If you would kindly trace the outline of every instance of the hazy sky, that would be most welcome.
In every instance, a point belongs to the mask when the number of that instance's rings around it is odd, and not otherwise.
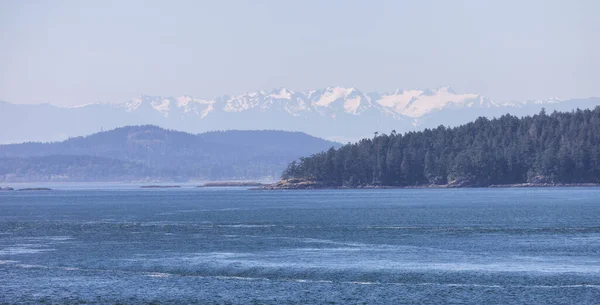
[[[175,96],[187,94],[205,98],[280,87],[301,90],[337,85],[358,88],[364,91],[392,91],[398,88],[431,88],[450,85],[458,92],[480,93],[499,101],[514,100],[600,96],[600,1],[534,0],[504,1],[398,1],[306,1],[198,1],[100,0],[52,1],[0,0],[0,100],[16,103],[49,103],[67,105],[95,102],[125,101],[142,94]]]

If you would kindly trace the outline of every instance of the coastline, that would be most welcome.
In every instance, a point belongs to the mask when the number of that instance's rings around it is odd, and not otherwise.
[[[371,185],[358,186],[354,187],[344,186],[325,186],[313,184],[290,184],[280,185],[276,184],[263,186],[249,189],[250,190],[330,190],[353,189],[359,190],[362,189],[448,189],[471,188],[542,188],[565,187],[600,187],[600,183],[573,183],[569,184],[559,183],[521,183],[519,184],[507,184],[483,186],[466,186],[444,185],[430,185],[408,186],[393,186]]]
[[[281,183],[257,185],[222,185],[196,186],[190,185],[185,187],[180,185],[131,185],[125,188],[120,186],[119,187],[111,186],[87,188],[83,187],[68,188],[63,185],[60,187],[26,187],[0,186],[0,193],[22,191],[35,191],[64,190],[73,189],[77,190],[86,189],[185,189],[215,188],[224,187],[242,187],[248,190],[371,190],[394,189],[470,189],[479,188],[483,189],[490,188],[571,188],[600,187],[600,183],[530,183],[508,184],[481,186],[457,185],[427,185],[405,186],[364,185],[352,187],[348,186],[326,186],[315,183],[306,183],[291,183],[281,184]]]
[[[208,182],[198,186],[196,186],[197,188],[214,187],[262,187],[268,185],[268,184],[258,182],[250,181],[241,182],[237,181],[220,181],[222,182],[216,181],[218,182]]]

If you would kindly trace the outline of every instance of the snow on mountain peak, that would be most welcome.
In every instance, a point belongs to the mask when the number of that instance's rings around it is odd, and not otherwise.
[[[213,100],[207,100],[195,98],[188,96],[183,96],[176,98],[177,107],[183,111],[183,114],[191,115],[195,114],[196,115],[200,115],[202,119],[209,114],[214,108],[214,104],[217,102]]]
[[[453,89],[452,87],[448,86],[444,86],[439,89],[439,91],[445,91],[452,94],[456,94],[456,93]]]
[[[160,112],[166,117],[168,117],[169,113],[170,100],[166,98],[164,99],[156,100],[151,102],[152,107],[156,110]]]
[[[125,107],[128,112],[132,112],[136,110],[141,106],[142,102],[143,102],[141,98],[136,98],[125,104]]]
[[[485,106],[478,94],[457,94],[449,87],[440,87],[442,88],[431,90],[397,90],[391,94],[383,94],[377,103],[392,110],[394,113],[414,118],[417,118],[436,110],[451,106],[458,107],[472,107],[476,101],[478,105]]]
[[[346,112],[354,114],[358,114],[360,105],[361,105],[361,97],[357,95],[357,96],[349,98],[347,98],[344,104],[344,108]]]
[[[213,100],[206,100],[202,99],[194,98],[190,96],[180,96],[175,99],[177,102],[177,107],[190,107],[194,105],[195,104],[193,103],[206,105],[207,104],[212,104],[216,102]]]
[[[402,90],[400,89],[391,94],[385,94],[381,96],[377,103],[385,107],[390,108],[393,112],[398,113],[402,112],[404,108],[406,108],[413,99],[423,94],[423,91],[419,90]]]
[[[326,87],[324,90],[294,91],[284,88],[275,89],[270,92],[263,90],[232,96],[226,96],[212,100],[199,99],[189,96],[182,96],[175,98],[168,98],[144,96],[132,100],[124,105],[125,109],[130,112],[138,110],[144,105],[144,109],[153,109],[166,117],[179,114],[187,116],[197,115],[203,118],[218,110],[228,112],[242,112],[254,109],[262,112],[271,111],[284,111],[293,116],[302,116],[316,113],[322,116],[340,115],[344,113],[351,115],[360,115],[368,109],[372,109],[388,115],[409,117],[414,119],[445,108],[488,107],[497,107],[502,106],[478,94],[458,94],[448,86],[435,89],[424,90],[414,89],[405,90],[399,89],[391,93],[374,93],[364,94],[355,88],[336,87]]]
[[[193,98],[189,96],[181,96],[177,98],[176,99],[178,108],[179,107],[185,107],[190,104],[193,100]]]
[[[285,88],[281,88],[278,92],[274,93],[269,96],[275,99],[291,99],[292,94],[289,90]]]
[[[330,87],[329,86],[321,96],[320,99],[313,103],[313,105],[320,106],[327,106],[335,101],[339,99],[346,99],[351,92],[354,91],[354,88],[331,87]]]
[[[429,94],[420,96],[410,102],[401,113],[402,114],[413,118],[420,117],[430,112],[444,108],[449,105],[461,107],[467,106],[470,101],[479,100],[479,95],[475,94],[455,94],[445,88],[440,90],[434,91]]]

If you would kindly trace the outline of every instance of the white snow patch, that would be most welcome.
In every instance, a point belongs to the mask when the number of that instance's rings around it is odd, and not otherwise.
[[[382,95],[380,99],[377,101],[380,105],[391,108],[399,112],[403,110],[409,103],[412,99],[419,96],[423,94],[423,91],[419,90],[398,90],[392,94],[386,95]]]
[[[101,103],[86,103],[88,104],[75,105],[67,107],[68,108],[74,109],[79,108],[83,108],[88,106],[97,105]]]
[[[319,100],[312,104],[319,106],[327,106],[333,102],[339,99],[345,99],[349,94],[355,90],[354,88],[331,87],[329,87],[323,94]]]
[[[154,109],[160,112],[166,117],[168,117],[169,108],[170,104],[170,100],[168,99],[164,99],[160,101],[152,101],[151,104]]]
[[[228,100],[225,105],[224,110],[228,112],[239,112],[253,108],[257,106],[258,106],[258,99],[252,99],[250,98],[246,95],[238,95]]]
[[[450,87],[443,87],[439,89],[427,92],[420,90],[399,90],[392,94],[384,95],[376,102],[381,105],[392,109],[395,113],[415,118],[420,117],[435,110],[443,108],[452,104],[460,106],[468,106],[470,101],[473,106],[473,101],[481,97],[475,94],[457,94],[451,91]]]
[[[359,96],[355,96],[357,97],[346,99],[346,100],[344,104],[344,108],[346,112],[354,114],[357,114],[361,101],[361,97]]]
[[[201,118],[205,118],[208,114],[214,110],[214,102],[210,104],[202,111]]]
[[[184,107],[190,104],[193,100],[193,98],[189,96],[181,96],[176,99],[178,108],[179,107]]]
[[[185,114],[193,114],[198,115],[202,118],[206,117],[214,108],[216,101],[212,100],[207,100],[199,99],[188,96],[181,96],[176,99],[178,109],[182,107]]]
[[[275,94],[272,94],[269,96],[275,99],[291,99],[292,92],[291,92],[285,88],[282,88],[279,92]]]
[[[140,98],[136,98],[126,104],[125,107],[128,112],[131,112],[136,110],[140,107],[142,103],[142,99]]]

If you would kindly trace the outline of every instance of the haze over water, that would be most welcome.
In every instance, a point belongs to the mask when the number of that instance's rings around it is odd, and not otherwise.
[[[249,191],[234,188],[222,189],[168,189],[57,190],[48,192],[0,192],[0,302],[78,302],[241,303],[281,304],[294,303],[480,303],[484,304],[535,303],[593,304],[600,298],[600,188],[462,189],[274,191]]]

